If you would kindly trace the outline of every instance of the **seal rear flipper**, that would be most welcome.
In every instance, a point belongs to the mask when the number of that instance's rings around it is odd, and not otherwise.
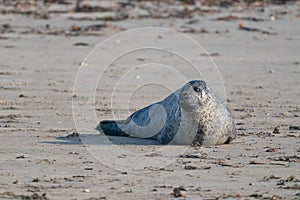
[[[124,121],[122,120],[118,121],[108,120],[104,120],[106,121],[101,121],[97,127],[96,128],[99,132],[103,132],[105,135],[118,136],[128,137],[129,135],[120,129],[119,125],[117,124],[124,124]]]

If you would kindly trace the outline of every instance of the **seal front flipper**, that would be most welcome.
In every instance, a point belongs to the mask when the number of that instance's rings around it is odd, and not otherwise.
[[[120,129],[119,124],[123,124],[126,123],[127,120],[121,120],[117,121],[111,120],[104,120],[106,121],[101,121],[97,127],[96,128],[99,132],[103,132],[105,135],[118,136],[128,137],[129,135],[125,133],[125,132]]]

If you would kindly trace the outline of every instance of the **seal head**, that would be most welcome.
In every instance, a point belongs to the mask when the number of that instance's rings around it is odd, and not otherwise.
[[[211,90],[204,81],[191,81],[183,87],[179,94],[179,103],[182,108],[187,111],[196,112],[199,110],[199,107],[207,105],[214,97],[212,92]]]

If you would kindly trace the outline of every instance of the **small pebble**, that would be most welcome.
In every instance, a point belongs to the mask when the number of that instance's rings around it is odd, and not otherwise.
[[[175,188],[173,189],[173,193],[174,197],[177,197],[175,198],[180,197],[186,197],[186,196],[183,191],[186,191],[185,187],[184,189],[183,186],[179,186],[181,187]]]
[[[88,193],[90,192],[90,189],[84,189],[83,192]]]
[[[275,73],[275,71],[273,70],[269,70],[270,75],[271,74]]]
[[[280,134],[280,131],[278,126],[274,128],[273,133],[276,134]]]

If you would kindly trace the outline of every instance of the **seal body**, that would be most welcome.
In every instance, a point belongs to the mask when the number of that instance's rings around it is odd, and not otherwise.
[[[236,137],[236,131],[233,118],[229,110],[211,88],[203,80],[195,80],[189,82],[163,100],[141,109],[135,112],[125,120],[116,120],[118,121],[109,120],[101,121],[96,129],[107,135],[122,136],[129,136],[153,139],[157,140],[162,144],[194,145],[207,146],[228,143]]]

